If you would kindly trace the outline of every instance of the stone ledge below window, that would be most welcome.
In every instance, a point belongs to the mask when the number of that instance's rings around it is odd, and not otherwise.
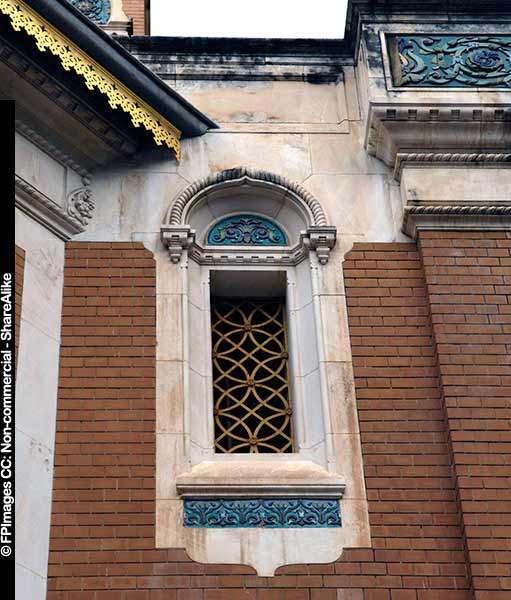
[[[237,460],[223,462],[205,461],[193,467],[191,471],[178,476],[176,480],[177,491],[182,498],[199,498],[203,497],[214,498],[262,498],[279,497],[320,498],[342,498],[346,486],[342,479],[330,473],[320,466],[309,461],[277,460],[256,460],[263,457],[251,457],[241,461],[238,455]]]

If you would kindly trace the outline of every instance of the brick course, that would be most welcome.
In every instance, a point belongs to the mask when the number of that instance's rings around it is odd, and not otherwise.
[[[454,460],[454,464],[475,600],[497,600],[511,597],[511,308],[511,232],[425,232],[420,235],[420,249],[423,260],[433,324],[438,351],[438,361]]]
[[[347,549],[339,562],[325,565],[297,565],[280,568],[274,578],[258,577],[251,568],[237,565],[204,565],[192,562],[182,549],[154,549],[155,401],[155,269],[151,253],[138,243],[73,243],[67,244],[54,488],[47,600],[467,600],[471,599],[443,406],[424,276],[415,244],[357,244],[345,259],[345,279],[373,548]]]
[[[133,31],[134,35],[145,35],[149,33],[148,29],[149,25],[146,21],[146,9],[145,11],[146,0],[122,0],[122,4],[123,10],[127,17],[133,17]]]

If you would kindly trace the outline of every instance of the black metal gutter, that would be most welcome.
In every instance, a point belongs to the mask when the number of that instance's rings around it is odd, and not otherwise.
[[[27,4],[95,60],[143,100],[179,129],[185,137],[201,136],[209,129],[219,128],[216,124],[168,86],[117,42],[102,30],[66,0],[24,0]]]

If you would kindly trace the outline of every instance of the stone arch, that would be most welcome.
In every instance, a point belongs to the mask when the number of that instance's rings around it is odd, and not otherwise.
[[[276,187],[284,188],[298,203],[302,203],[310,213],[312,217],[310,225],[317,226],[327,226],[326,216],[320,203],[314,196],[298,183],[276,174],[267,171],[257,170],[246,167],[238,167],[231,169],[225,170],[196,181],[187,187],[173,202],[167,215],[166,223],[173,225],[185,224],[187,215],[195,203],[209,190],[228,182],[265,182],[269,188]]]
[[[312,250],[316,252],[320,264],[327,263],[329,253],[335,244],[336,228],[328,225],[326,215],[319,201],[301,185],[277,174],[245,167],[238,167],[216,173],[192,183],[173,201],[167,213],[162,229],[162,240],[169,250],[170,257],[173,262],[179,262],[184,250],[194,247],[195,252],[191,255],[200,257],[201,244],[204,244],[204,232],[214,220],[241,210],[273,218],[291,233],[289,248],[292,255],[283,257],[284,261],[299,261]]]

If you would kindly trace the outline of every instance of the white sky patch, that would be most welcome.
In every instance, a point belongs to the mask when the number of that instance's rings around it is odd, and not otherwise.
[[[243,37],[296,38],[343,38],[347,0],[258,0],[250,2],[239,0],[181,0],[177,2],[172,0],[151,0],[151,36],[214,37]]]

